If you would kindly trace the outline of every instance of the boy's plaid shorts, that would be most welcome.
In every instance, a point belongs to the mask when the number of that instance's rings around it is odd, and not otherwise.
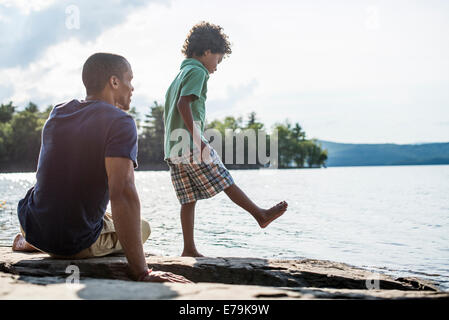
[[[222,162],[219,156],[211,146],[211,156],[212,162],[208,164],[202,161],[194,161],[193,154],[188,155],[181,158],[177,158],[175,162],[170,159],[165,159],[169,166],[173,185],[178,199],[181,204],[187,204],[195,201],[212,197],[232,185],[234,181],[231,175]]]

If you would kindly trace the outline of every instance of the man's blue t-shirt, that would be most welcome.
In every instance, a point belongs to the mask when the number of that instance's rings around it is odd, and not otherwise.
[[[56,106],[52,111],[43,129],[41,146],[35,184],[18,204],[18,214],[20,223],[25,233],[26,241],[41,250],[58,255],[71,255],[91,246],[98,238],[103,226],[103,217],[109,201],[108,182],[105,166],[105,157],[122,157],[131,159],[137,168],[137,132],[135,123],[131,116],[114,106],[103,101],[83,101],[73,100],[68,103]]]

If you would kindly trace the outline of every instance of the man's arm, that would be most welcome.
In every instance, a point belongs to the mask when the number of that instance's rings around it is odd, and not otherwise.
[[[110,201],[114,225],[118,239],[123,249],[133,276],[137,280],[153,282],[170,282],[191,283],[182,276],[166,272],[158,272],[160,271],[149,272],[144,253],[141,236],[140,203],[134,181],[134,169],[132,161],[128,158],[112,157],[105,157],[105,163],[108,179]]]
[[[134,182],[134,170],[132,161],[126,158],[112,157],[106,157],[105,162],[108,179],[110,202],[111,200],[111,208],[114,224],[118,238],[128,261],[131,272],[135,278],[144,273],[148,268],[145,259],[141,237],[140,202]]]

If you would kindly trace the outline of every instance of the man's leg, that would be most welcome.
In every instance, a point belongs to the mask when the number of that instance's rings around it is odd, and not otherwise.
[[[87,252],[81,252],[77,254],[80,258],[97,257],[105,256],[110,254],[119,253],[123,253],[123,249],[118,239],[115,229],[113,221],[112,216],[109,212],[106,212],[103,219],[104,223],[102,232],[96,242],[92,246],[84,250]],[[151,233],[151,229],[149,223],[145,220],[141,219],[141,233],[142,243],[145,243],[149,237]]]
[[[236,204],[251,214],[256,220],[261,228],[265,228],[273,221],[282,215],[286,211],[288,206],[287,202],[283,201],[277,204],[269,209],[263,209],[259,207],[247,197],[245,193],[234,183],[229,187],[224,190],[228,197]]]
[[[115,232],[111,213],[106,212],[103,219],[104,223],[102,232],[94,244],[90,247],[81,251],[81,252],[68,256],[62,256],[48,253],[52,258],[59,259],[82,259],[94,257],[99,257],[114,253],[118,253],[122,252],[122,248]],[[22,234],[18,234],[14,240],[12,249],[15,251],[34,252],[38,251],[46,253],[34,247],[25,240],[23,230],[21,229]],[[141,219],[141,231],[142,243],[144,243],[149,237],[151,233],[151,229],[149,223],[145,220]]]
[[[119,241],[113,225],[112,216],[110,213],[106,213],[104,219],[104,224],[102,232],[97,240],[90,247],[85,249],[80,252],[70,256],[62,256],[51,254],[49,254],[52,258],[57,259],[83,259],[97,257],[101,257],[117,253],[123,253],[123,249]],[[141,219],[141,231],[142,243],[144,243],[149,237],[151,233],[151,229],[149,223],[145,220]]]
[[[194,241],[194,221],[195,209],[196,201],[181,205],[181,212],[180,214],[181,218],[181,222],[183,234],[184,244],[184,248],[181,256],[201,257],[203,256],[197,250]]]
[[[19,223],[20,232],[22,233],[17,234],[14,240],[13,241],[12,249],[13,251],[32,252],[44,252],[38,249],[27,242],[25,238],[25,233],[20,224]]]

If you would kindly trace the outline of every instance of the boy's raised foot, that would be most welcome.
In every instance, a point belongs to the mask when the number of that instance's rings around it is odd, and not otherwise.
[[[261,215],[261,219],[257,220],[261,228],[265,228],[266,227],[273,221],[278,218],[287,210],[288,204],[287,202],[283,201],[282,201],[271,208],[266,210],[263,210]]]

